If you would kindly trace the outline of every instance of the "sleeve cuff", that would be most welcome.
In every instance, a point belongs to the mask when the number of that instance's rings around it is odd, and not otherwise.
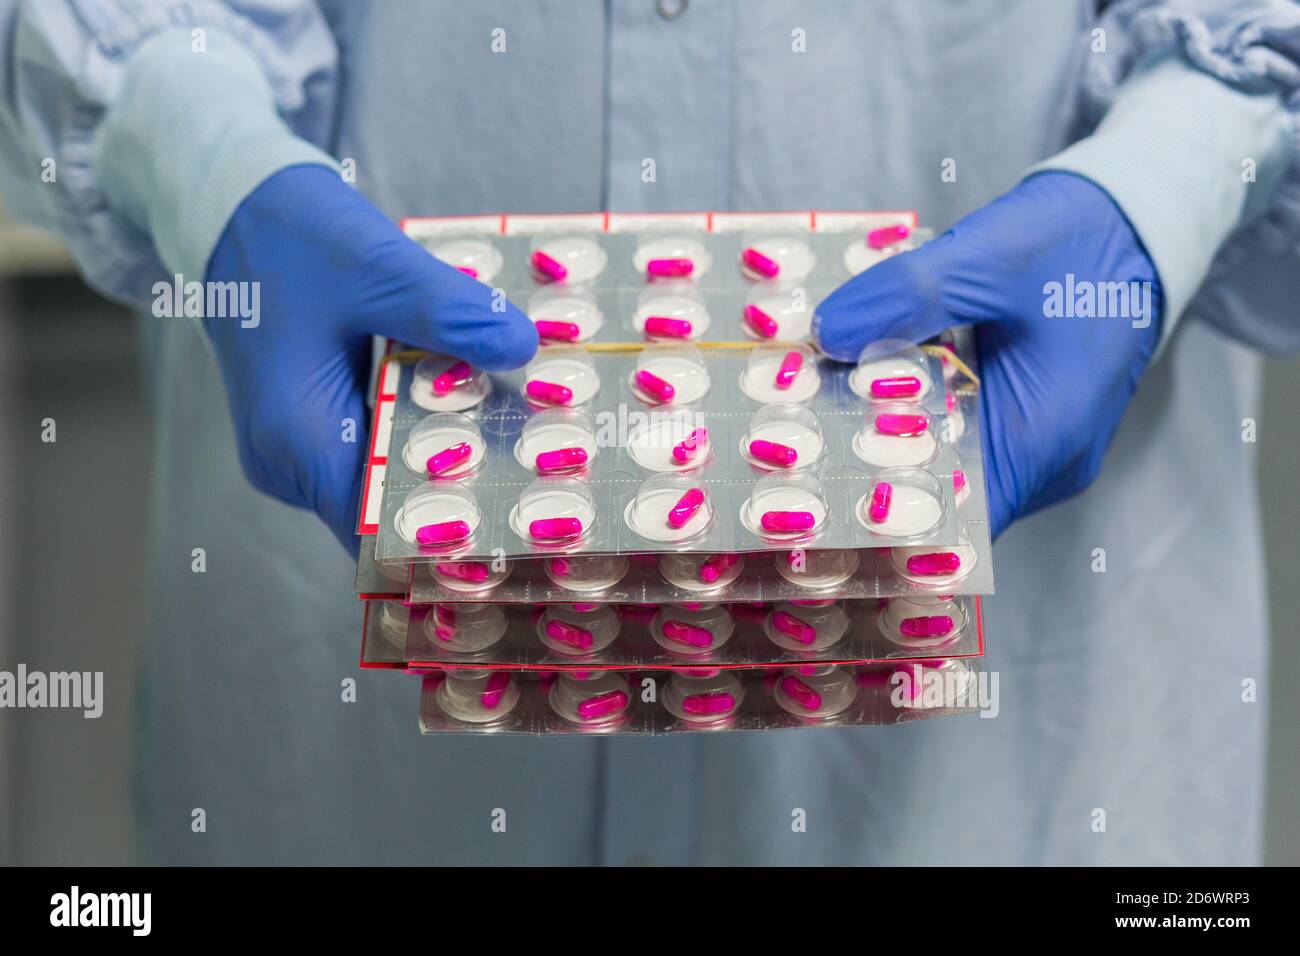
[[[1206,275],[1217,252],[1233,231],[1262,214],[1288,166],[1290,123],[1277,93],[1242,93],[1174,58],[1165,58],[1134,75],[1123,84],[1095,133],[1029,170],[1026,175],[1049,170],[1070,172],[1088,179],[1107,191],[1131,222],[1157,269],[1164,296],[1161,349]]]
[[[208,260],[235,208],[266,178],[287,166],[312,163],[339,169],[330,155],[292,133],[276,111],[275,95],[264,72],[252,55],[225,32],[209,29],[204,50],[194,50],[191,32],[177,29],[160,32],[141,45],[127,61],[116,96],[94,140],[94,163],[101,186],[111,205],[151,238],[165,267],[188,280],[203,280]]]

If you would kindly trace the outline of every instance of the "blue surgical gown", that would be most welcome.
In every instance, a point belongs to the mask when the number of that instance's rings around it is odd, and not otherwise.
[[[986,601],[987,667],[999,673],[999,713],[867,729],[609,739],[418,736],[416,678],[357,669],[361,609],[352,596],[352,564],[318,519],[253,492],[240,472],[218,370],[196,327],[176,319],[151,325],[158,400],[148,635],[139,700],[139,813],[144,858],[163,863],[487,863],[1238,864],[1259,860],[1267,709],[1267,620],[1253,446],[1242,430],[1258,411],[1261,348],[1295,348],[1297,188],[1288,179],[1265,219],[1224,249],[1142,383],[1094,487],[1011,528],[996,545],[998,595]],[[124,60],[150,33],[208,23],[255,50],[295,131],[356,168],[357,186],[390,216],[517,211],[917,208],[922,222],[940,228],[982,205],[1090,129],[1123,79],[1144,56],[1167,55],[1242,89],[1273,87],[1297,100],[1295,6],[1261,3],[935,2],[878,3],[674,2],[387,3],[242,0],[223,4],[53,0],[0,7],[0,47],[10,51],[0,122],[7,202],[62,234],[94,284],[127,300],[140,277],[164,273],[149,244],[98,201],[89,144]],[[47,151],[64,158],[65,182],[43,193],[14,186]],[[206,549],[206,573],[191,570],[193,548]],[[206,811],[206,833],[191,831],[193,809]],[[357,680],[356,702],[344,702],[341,683]],[[1098,28],[1109,50],[1094,60]]]

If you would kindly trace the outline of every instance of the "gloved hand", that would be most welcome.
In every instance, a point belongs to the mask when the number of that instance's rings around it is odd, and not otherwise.
[[[243,469],[254,487],[285,502],[313,509],[353,554],[358,550],[355,526],[368,421],[364,392],[370,371],[372,333],[392,337],[410,345],[451,354],[491,372],[525,364],[538,347],[534,325],[522,312],[502,298],[494,311],[492,289],[432,257],[325,165],[292,166],[269,177],[242,202],[226,227],[207,265],[209,282],[260,282],[260,320],[255,327],[242,327],[239,318],[206,318],[205,323],[222,370]]]
[[[1104,453],[1158,341],[1161,309],[1156,270],[1126,218],[1104,190],[1073,174],[1047,172],[1035,175],[920,249],[892,257],[842,285],[816,308],[814,329],[822,348],[833,358],[855,362],[864,346],[877,339],[896,338],[919,342],[950,326],[975,322],[982,381],[980,409],[992,533],[995,537],[1012,521],[1081,491],[1095,479]],[[1104,304],[1112,287],[1102,283],[1148,283],[1150,309],[1143,318],[1130,301],[1130,315],[1104,318],[1062,317],[1050,283],[1058,283],[1068,299],[1070,274],[1076,291],[1091,288]]]

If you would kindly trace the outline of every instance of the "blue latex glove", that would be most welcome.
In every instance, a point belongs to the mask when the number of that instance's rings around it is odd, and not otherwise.
[[[237,318],[206,318],[205,323],[223,373],[243,470],[256,488],[283,501],[314,510],[354,555],[358,547],[354,533],[369,419],[364,398],[370,369],[372,333],[392,337],[413,346],[452,354],[490,372],[525,364],[538,347],[534,325],[522,312],[502,298],[493,310],[493,290],[429,255],[327,166],[307,165],[287,168],[268,178],[243,201],[227,225],[207,267],[209,282],[260,281],[260,323],[245,329]]]
[[[896,338],[919,342],[950,326],[974,323],[982,370],[981,409],[992,532],[996,537],[1010,522],[1081,491],[1093,481],[1121,417],[1159,340],[1160,292],[1154,267],[1125,216],[1103,190],[1080,176],[1051,172],[1035,175],[922,248],[890,258],[842,285],[817,308],[814,327],[822,348],[833,358],[855,362],[864,346],[877,339]],[[1049,283],[1065,284],[1072,273],[1076,291],[1085,283],[1149,282],[1151,308],[1144,329],[1141,317],[1048,317]]]

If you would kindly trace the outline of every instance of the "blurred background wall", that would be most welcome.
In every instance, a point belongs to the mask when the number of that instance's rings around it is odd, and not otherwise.
[[[70,711],[0,711],[0,864],[103,864],[132,862],[130,787],[130,696],[143,616],[143,528],[148,519],[151,437],[143,362],[144,322],[105,302],[81,285],[61,248],[50,238],[7,221],[0,210],[0,575],[0,669],[12,670],[20,660],[37,669],[104,671],[107,707],[98,721]],[[1300,470],[1300,363],[1272,362],[1267,370],[1264,412],[1259,423],[1260,481],[1267,520],[1273,635],[1273,678],[1267,700],[1271,724],[1267,862],[1300,865],[1300,695],[1295,691],[1300,678],[1300,564],[1294,557],[1300,522],[1296,477]],[[67,543],[101,542],[100,557],[71,566],[64,560]],[[54,418],[59,442],[41,443],[41,421]]]

